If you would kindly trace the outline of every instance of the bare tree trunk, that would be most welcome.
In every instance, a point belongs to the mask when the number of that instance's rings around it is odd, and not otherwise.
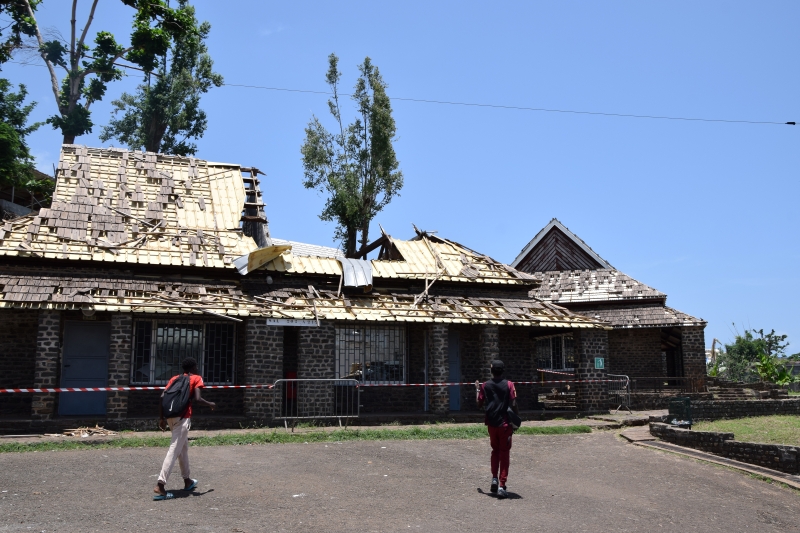
[[[347,227],[347,235],[345,245],[345,256],[349,258],[355,258],[356,256],[357,232],[357,228],[353,227]]]
[[[76,136],[74,135],[64,135],[63,138],[62,144],[74,144]]]

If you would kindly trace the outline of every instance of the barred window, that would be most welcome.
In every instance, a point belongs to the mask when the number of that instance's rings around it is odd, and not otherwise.
[[[336,377],[352,379],[368,382],[399,383],[405,382],[406,352],[406,327],[348,326],[338,326],[336,330]]]
[[[536,341],[536,357],[538,368],[554,370],[574,370],[574,361],[573,340],[571,335],[558,335],[548,337],[538,338]]]
[[[234,378],[235,343],[235,325],[227,323],[208,323],[168,320],[136,320],[134,327],[132,375],[131,382],[137,384],[164,385],[175,375],[182,372],[181,363],[187,356],[197,360],[200,373],[207,384],[233,384]]]

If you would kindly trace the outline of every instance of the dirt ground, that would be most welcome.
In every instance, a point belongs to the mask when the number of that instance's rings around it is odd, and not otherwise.
[[[800,531],[800,495],[726,469],[624,443],[613,431],[580,435],[515,437],[508,487],[512,497],[501,501],[489,495],[489,439],[470,441],[385,441],[226,447],[195,447],[190,450],[193,476],[201,480],[197,491],[169,501],[153,502],[150,494],[166,450],[155,448],[0,454],[0,532],[11,531],[185,531],[222,532],[304,531],[591,531]],[[182,486],[177,466],[168,488]]]

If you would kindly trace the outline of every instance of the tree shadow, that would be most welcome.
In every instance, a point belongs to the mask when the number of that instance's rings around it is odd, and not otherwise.
[[[511,491],[507,491],[507,499],[513,500],[520,499],[525,499],[520,495]],[[477,488],[477,492],[484,495],[499,499],[497,494],[483,491],[481,488]]]

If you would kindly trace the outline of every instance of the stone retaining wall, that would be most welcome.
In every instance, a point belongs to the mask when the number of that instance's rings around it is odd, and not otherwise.
[[[692,416],[693,420],[707,420],[730,419],[758,416],[783,415],[800,415],[800,398],[785,399],[745,400],[721,400],[691,401]]]
[[[746,463],[758,465],[791,474],[800,474],[800,447],[794,446],[754,443],[735,441],[733,433],[704,432],[675,428],[663,423],[651,422],[650,427],[651,434],[667,442],[686,447],[697,449]]]

